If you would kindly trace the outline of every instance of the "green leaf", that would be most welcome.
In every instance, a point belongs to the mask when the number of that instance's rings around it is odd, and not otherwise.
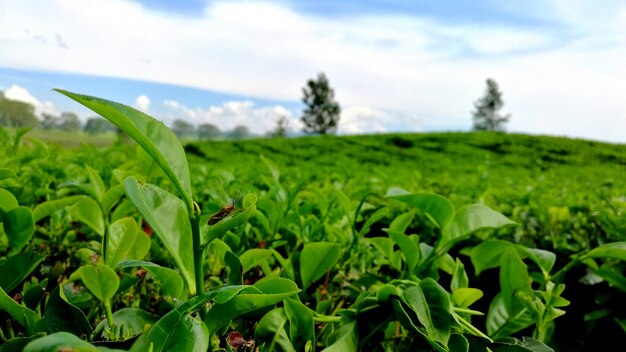
[[[247,286],[225,286],[197,296],[185,302],[169,312],[159,320],[145,333],[140,336],[131,347],[130,352],[136,352],[151,351],[155,352],[168,351],[200,351],[205,352],[208,348],[208,339],[210,335],[202,323],[192,318],[188,315],[198,310],[209,301],[212,300],[218,304],[227,302],[241,291]],[[193,348],[195,340],[198,348]],[[177,341],[182,344],[176,345]]]
[[[2,219],[2,215],[10,210],[18,207],[19,205],[16,198],[14,197],[12,193],[4,189],[0,188],[0,220]]]
[[[123,269],[134,267],[141,267],[143,268],[160,282],[160,287],[163,294],[178,298],[181,296],[184,286],[183,280],[177,272],[169,268],[160,266],[150,262],[135,260],[126,260],[121,262],[117,263],[117,267]]]
[[[389,227],[389,230],[399,233],[400,233],[404,234],[413,219],[415,214],[411,211],[406,213],[405,213],[398,216],[392,221]]]
[[[115,328],[112,330],[115,334],[112,340],[116,341],[127,340],[137,336],[146,331],[159,320],[158,316],[137,308],[123,308],[113,313],[113,319]],[[112,331],[106,318],[97,325],[95,330],[96,336],[100,336],[104,337],[108,336],[107,331]]]
[[[419,282],[418,286],[413,286],[405,290],[403,295],[404,299],[409,306],[416,314],[421,324],[425,327],[429,337],[445,346],[446,347],[451,334],[451,327],[452,321],[450,311],[451,307],[448,294],[437,282],[430,278],[428,278]]]
[[[73,351],[80,352],[86,352],[113,351],[109,349],[101,349],[89,343],[70,333],[64,332],[57,332],[38,339],[28,343],[24,349],[24,352],[69,352]]]
[[[31,212],[29,208],[22,206],[11,209],[4,214],[3,221],[4,231],[6,232],[11,250],[14,252],[21,250],[30,240],[34,234],[35,226]]]
[[[245,273],[249,270],[259,265],[270,257],[272,256],[272,251],[268,249],[253,248],[246,251],[238,257],[241,262],[242,268],[242,272]]]
[[[16,287],[38,267],[38,265],[46,258],[35,252],[29,251],[30,252],[20,253],[9,257],[4,261],[0,263],[0,287],[6,292],[10,292]]]
[[[523,337],[522,340],[515,338],[504,338],[499,340],[495,342],[495,347],[494,352],[554,352],[554,350],[546,345],[540,341],[527,337]]]
[[[457,257],[455,264],[455,269],[452,278],[450,286],[451,290],[453,293],[457,290],[461,288],[467,288],[469,284],[469,280],[466,272],[464,266],[461,261]]]
[[[482,298],[483,294],[481,290],[474,288],[458,288],[453,291],[452,298],[456,305],[459,307],[467,308],[481,298]]]
[[[508,311],[516,311],[517,309],[513,305],[517,290],[525,292],[530,296],[532,296],[532,292],[530,276],[528,274],[527,267],[522,261],[514,248],[507,248],[504,252],[501,258],[500,281],[501,290],[503,299]]]
[[[23,352],[26,345],[30,342],[45,336],[45,332],[41,332],[27,337],[16,337],[9,340],[0,346],[0,352]]]
[[[260,158],[266,166],[270,172],[272,176],[272,177],[275,181],[279,181],[280,177],[280,171],[277,165],[271,160],[260,154]]]
[[[327,343],[329,346],[322,350],[322,352],[357,352],[359,340],[356,327],[356,322],[349,322],[344,324],[343,324],[329,336]]]
[[[626,260],[626,242],[614,242],[601,245],[591,250],[585,254],[581,260],[592,258],[604,259],[605,258],[611,258],[621,260]]]
[[[542,271],[543,275],[548,275],[556,260],[556,256],[554,253],[544,250],[526,247],[502,240],[490,240],[482,243],[471,250],[470,256],[477,275],[487,269],[500,266],[500,259],[503,254],[509,248],[514,248],[521,258],[528,258],[534,261]]]
[[[224,255],[224,261],[229,270],[228,275],[228,285],[243,285],[243,275],[242,264],[237,256],[233,253],[227,250]]]
[[[104,213],[109,213],[113,207],[120,199],[125,193],[124,184],[116,184],[108,189],[103,195],[100,201],[102,209]]]
[[[80,335],[90,336],[93,332],[91,325],[83,312],[79,308],[68,302],[62,297],[60,288],[58,286],[53,289],[47,302],[45,308],[44,320],[49,333],[53,333],[62,331],[71,333],[75,335],[82,336]]]
[[[70,196],[63,198],[55,200],[47,201],[39,204],[34,208],[33,212],[33,216],[34,222],[37,222],[59,210],[64,209],[65,207],[73,204],[80,200],[87,198],[87,196],[83,195],[76,195],[74,196]]]
[[[148,253],[150,249],[151,243],[151,238],[146,233],[141,230],[139,230],[136,235],[135,240],[127,254],[128,259],[137,260],[143,260]]]
[[[275,308],[262,317],[256,326],[255,333],[255,339],[265,342],[266,350],[269,351],[275,351],[294,352],[296,351],[289,336],[285,330],[285,326],[288,320],[283,308]]]
[[[290,327],[289,331],[289,335],[292,342],[297,340],[298,338],[302,338],[304,342],[303,346],[309,341],[314,344],[316,343],[315,328],[312,311],[299,301],[289,298],[284,301],[284,309],[288,319]]]
[[[450,352],[469,352],[470,346],[468,340],[463,335],[459,334],[452,334],[449,341],[448,346]]]
[[[77,220],[85,224],[95,231],[99,236],[104,236],[105,226],[102,212],[100,207],[96,201],[91,198],[84,198],[75,203],[69,210],[69,213]]]
[[[39,315],[35,312],[17,303],[17,302],[7,295],[5,291],[0,287],[0,310],[5,311],[23,327],[24,327],[28,334],[31,335],[35,333],[37,329],[37,324],[40,320]]]
[[[391,239],[397,243],[405,259],[409,272],[413,272],[419,262],[420,258],[420,251],[417,242],[410,237],[401,232],[397,232],[390,229],[385,229]]]
[[[264,307],[275,305],[287,298],[296,294],[300,291],[292,280],[281,278],[267,278],[255,283],[255,285],[246,287],[244,291],[223,304],[216,304],[209,310],[205,316],[204,321],[208,329],[211,334],[217,333],[217,331],[229,325],[231,321],[240,315],[254,311]]]
[[[142,185],[131,175],[125,182],[125,187],[128,196],[144,218],[152,228],[176,263],[186,283],[191,296],[195,294],[195,290],[193,254],[193,245],[191,227],[184,204],[179,198],[155,185],[148,184]]]
[[[13,179],[17,178],[17,176],[13,170],[6,168],[0,168],[0,180],[10,179],[13,178]]]
[[[113,268],[120,261],[126,258],[128,253],[135,242],[137,236],[138,228],[136,221],[132,218],[126,217],[116,221],[109,226],[108,237],[108,241],[106,244],[105,242],[106,250],[105,264]]]
[[[454,214],[454,205],[446,198],[440,195],[425,193],[421,193],[419,194],[405,194],[389,196],[389,198],[401,201],[410,205],[418,209],[428,216],[433,223],[440,228],[444,228],[451,220]]]
[[[487,334],[494,339],[509,336],[534,324],[535,322],[534,315],[532,311],[522,306],[518,310],[511,312],[507,309],[502,293],[499,293],[493,300],[490,305],[486,321]]]
[[[300,267],[303,289],[307,289],[311,283],[319,279],[336,263],[340,256],[340,250],[339,245],[328,242],[316,242],[305,245],[300,256]]]
[[[367,243],[368,242],[382,253],[386,258],[390,258],[393,253],[393,247],[394,245],[390,238],[384,237],[372,237],[370,238],[366,238]]]
[[[56,89],[56,91],[71,98],[104,117],[125,132],[143,148],[156,162],[183,197],[187,210],[191,213],[193,209],[192,195],[189,168],[184,150],[176,135],[161,122],[137,110],[122,104],[90,96],[78,94]]]
[[[110,300],[116,292],[119,286],[119,279],[116,273],[110,268],[101,264],[96,265],[88,265],[82,266],[72,274],[69,279],[71,281],[81,280],[94,296],[96,296],[99,300],[104,302]]]
[[[103,181],[96,170],[90,167],[89,165],[85,165],[90,182],[91,187],[95,196],[98,201],[101,201],[106,191],[106,188]]]
[[[474,204],[461,207],[454,215],[453,220],[443,229],[443,238],[444,242],[449,242],[458,241],[478,230],[490,228],[499,228],[508,225],[516,224],[500,213],[495,211],[484,205],[480,204]]]

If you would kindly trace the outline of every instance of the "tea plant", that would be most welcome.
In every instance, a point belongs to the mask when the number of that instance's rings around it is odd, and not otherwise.
[[[128,350],[133,351],[276,351],[436,350],[440,351],[549,351],[563,315],[572,315],[571,271],[586,271],[587,284],[611,283],[595,302],[609,302],[624,295],[623,273],[626,250],[625,242],[600,242],[582,238],[563,255],[562,248],[533,248],[517,233],[528,224],[515,222],[484,204],[456,205],[448,198],[432,193],[410,193],[399,188],[388,188],[378,179],[352,178],[339,168],[322,178],[301,168],[293,172],[254,150],[254,162],[241,163],[242,177],[206,162],[189,164],[183,146],[165,125],[130,107],[95,97],[59,91],[103,116],[129,135],[138,147],[118,146],[108,149],[84,148],[66,153],[36,141],[22,146],[22,133],[0,135],[3,159],[0,163],[0,251],[0,307],[2,351]],[[565,211],[552,210],[553,247],[565,245],[557,232],[564,231]],[[589,322],[612,316],[602,305],[589,311]],[[605,214],[602,222],[620,225],[620,206]],[[228,199],[243,188],[246,194],[239,206]],[[406,140],[395,140],[394,145],[411,148]],[[626,321],[614,316],[616,327]],[[621,239],[617,230],[608,239]],[[326,165],[337,165],[331,157]]]

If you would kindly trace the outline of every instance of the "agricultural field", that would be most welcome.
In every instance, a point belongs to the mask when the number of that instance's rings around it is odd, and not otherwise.
[[[443,133],[261,139],[181,144],[166,126],[133,109],[101,99],[61,92],[113,122],[136,142],[103,147],[84,145],[69,150],[16,131],[0,131],[0,327],[1,351],[525,351],[567,351],[598,350],[617,345],[626,338],[626,267],[626,146],[563,138],[491,133]]]

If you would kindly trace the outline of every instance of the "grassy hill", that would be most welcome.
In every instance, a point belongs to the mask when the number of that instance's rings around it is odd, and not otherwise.
[[[225,171],[233,174],[235,181],[228,191],[234,198],[239,186],[248,178],[252,183],[257,176],[268,173],[260,154],[275,162],[281,172],[283,179],[313,185],[317,182],[336,182],[353,197],[360,197],[369,192],[382,196],[389,187],[397,186],[413,192],[434,192],[451,198],[457,205],[480,202],[499,210],[522,224],[518,236],[536,241],[541,237],[541,242],[554,238],[550,246],[588,246],[599,237],[620,238],[626,236],[626,220],[622,220],[626,205],[626,146],[565,138],[495,133],[426,133],[422,134],[395,134],[335,137],[331,136],[192,143],[185,146],[192,166],[206,168],[214,175]]]

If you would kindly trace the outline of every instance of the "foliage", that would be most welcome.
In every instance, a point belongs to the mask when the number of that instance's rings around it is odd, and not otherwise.
[[[221,132],[219,128],[215,125],[210,123],[204,123],[199,125],[197,129],[198,133],[198,138],[201,140],[210,140],[219,138],[221,136]]]
[[[22,127],[37,127],[40,123],[35,114],[35,108],[31,104],[19,101],[17,101],[5,98],[3,94],[0,94],[0,126],[13,127],[21,128]]]
[[[497,112],[504,106],[502,95],[496,82],[492,79],[486,79],[487,88],[485,94],[485,95],[474,103],[475,111],[472,112],[473,120],[473,129],[477,130],[500,131],[504,131],[504,125],[510,120],[510,114],[506,115],[501,115]]]
[[[304,132],[324,135],[336,133],[341,111],[339,104],[334,99],[334,91],[330,86],[325,74],[319,73],[317,79],[311,79],[307,81],[306,85],[303,89],[303,96],[302,100],[306,107],[303,112],[301,119],[304,125]]]
[[[233,128],[233,129],[229,134],[230,138],[235,139],[242,139],[247,138],[250,134],[249,128],[247,126],[243,125],[238,125]]]
[[[75,113],[67,112],[63,112],[59,119],[59,123],[58,128],[65,131],[78,131],[81,127],[81,123],[79,117]]]
[[[619,309],[623,300],[626,253],[622,172],[623,146],[487,133],[443,135],[399,135],[370,137],[281,139],[193,144],[199,153],[186,156],[180,142],[163,124],[130,107],[93,97],[62,92],[110,120],[138,143],[99,149],[87,146],[68,151],[33,140],[25,146],[8,133],[0,133],[0,306],[2,349],[33,351],[77,350],[284,351],[430,350],[439,351],[550,351],[556,349],[586,350],[618,342],[626,317]],[[566,178],[574,168],[585,182]],[[322,145],[335,152],[325,155],[314,148]],[[243,199],[231,199],[242,189]],[[594,198],[586,188],[598,189]]]
[[[117,131],[116,127],[107,120],[99,117],[92,117],[87,119],[87,121],[83,129],[87,133],[91,135]]]
[[[194,134],[196,130],[194,125],[184,120],[180,119],[176,119],[172,124],[172,130],[176,135],[180,137],[187,136]]]
[[[289,118],[286,116],[280,116],[276,121],[276,125],[274,129],[272,131],[268,132],[268,136],[276,138],[277,137],[286,137],[289,131],[290,127]]]

